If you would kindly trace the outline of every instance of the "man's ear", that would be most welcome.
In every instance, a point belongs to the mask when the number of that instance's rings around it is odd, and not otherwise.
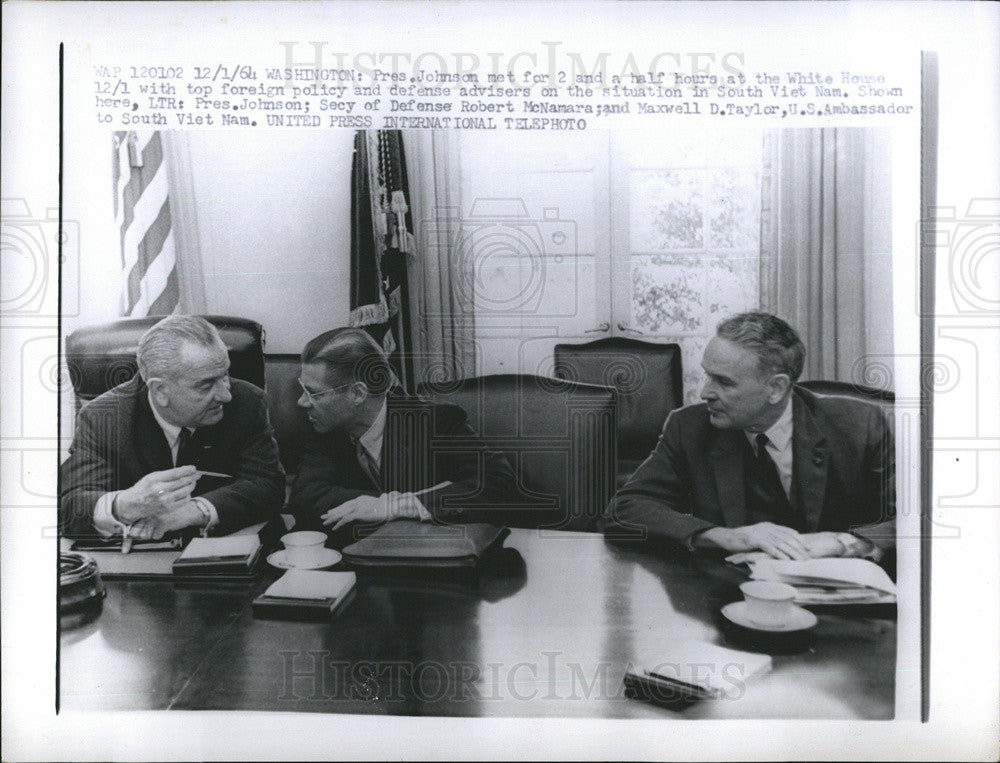
[[[352,401],[355,405],[359,405],[366,401],[370,395],[366,386],[362,381],[356,381],[349,386],[349,393]]]
[[[145,383],[153,400],[159,407],[163,408],[169,406],[169,397],[166,390],[166,386],[163,380],[157,377],[152,377]]]
[[[775,404],[781,401],[789,391],[792,385],[790,377],[786,374],[775,374],[771,379],[769,383],[769,392],[768,399],[771,404]]]

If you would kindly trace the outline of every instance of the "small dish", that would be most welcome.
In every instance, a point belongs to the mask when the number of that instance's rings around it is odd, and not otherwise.
[[[342,558],[341,553],[335,550],[323,548],[322,551],[322,557],[317,563],[306,566],[290,564],[286,557],[286,549],[279,550],[274,552],[267,557],[268,563],[277,568],[286,570],[291,569],[303,569],[316,570],[330,567],[338,563]]]
[[[797,606],[793,608],[791,616],[788,621],[779,625],[764,625],[754,622],[749,616],[747,601],[737,601],[722,607],[721,612],[728,620],[741,627],[761,632],[782,633],[805,631],[815,626],[818,621],[816,615],[809,611]]]

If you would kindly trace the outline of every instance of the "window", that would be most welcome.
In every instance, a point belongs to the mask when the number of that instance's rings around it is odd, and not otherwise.
[[[549,373],[553,345],[561,341],[622,335],[682,345],[687,401],[696,401],[702,378],[699,358],[720,317],[759,305],[758,275],[763,136],[760,130],[658,130],[541,134],[470,134],[462,136],[462,228],[476,231],[466,237],[466,262],[475,262],[473,288],[480,373]]]

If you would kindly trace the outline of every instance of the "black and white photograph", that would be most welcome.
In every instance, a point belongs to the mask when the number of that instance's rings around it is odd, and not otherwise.
[[[121,277],[90,281],[91,268],[81,271],[81,293],[106,287],[104,305],[120,300],[120,319],[95,325],[85,315],[66,337],[66,359],[78,411],[60,482],[61,565],[95,558],[106,594],[101,613],[78,627],[63,622],[60,655],[60,708],[238,709],[403,715],[885,719],[894,717],[896,638],[895,497],[890,139],[884,129],[831,129],[597,131],[551,136],[374,130],[302,134],[127,131],[110,135],[108,181],[115,198],[108,226],[120,240]],[[691,701],[702,692],[722,701]]]
[[[298,18],[283,37],[234,2],[232,23],[276,42],[208,44],[209,14],[171,58],[166,31],[143,57],[117,43],[45,42],[56,86],[46,130],[4,127],[4,163],[17,147],[54,152],[46,193],[19,192],[33,172],[22,159],[3,192],[4,306],[4,392],[4,687],[30,685],[31,712],[4,726],[10,758],[515,758],[921,757],[924,752],[984,759],[985,726],[953,750],[942,729],[955,689],[935,651],[970,638],[968,683],[995,688],[995,632],[975,610],[995,581],[995,528],[995,395],[989,393],[995,318],[997,196],[961,194],[944,146],[956,97],[943,87],[959,66],[917,46],[892,61],[869,52],[747,52],[726,41],[707,54],[653,41],[658,9],[701,15],[688,4],[626,4],[614,24],[645,36],[629,53],[598,54],[596,18],[579,47],[536,34],[520,48],[491,47],[482,19],[512,21],[493,4],[454,4],[470,42],[449,41],[423,26],[393,54],[337,54],[336,23],[357,20],[359,40],[378,51],[387,30],[438,17],[433,3],[305,3],[318,26]],[[45,587],[29,663],[19,569]],[[29,724],[82,735],[80,746],[24,741]],[[956,600],[957,564],[976,568],[982,585]],[[15,76],[4,102],[29,102],[31,79]],[[151,15],[168,27],[175,4],[162,2]],[[142,15],[130,10],[120,23],[134,35]],[[570,3],[602,17],[608,3]],[[292,6],[261,3],[278,20]],[[169,729],[177,748],[154,743]]]

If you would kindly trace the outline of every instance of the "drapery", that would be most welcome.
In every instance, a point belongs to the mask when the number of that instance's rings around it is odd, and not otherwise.
[[[797,329],[808,350],[803,378],[836,380],[891,389],[893,356],[890,149],[887,132],[869,127],[776,130],[767,136],[764,156],[772,171],[764,174],[774,180],[763,189],[760,287],[762,308],[781,316]]]
[[[460,288],[458,282],[461,273],[459,244],[461,231],[461,182],[458,137],[445,131],[410,131],[403,136],[413,168],[413,208],[416,221],[417,257],[410,272],[414,334],[414,355],[416,378],[420,381],[438,382],[476,376],[476,361],[474,334],[474,311],[469,287]]]
[[[408,392],[413,391],[413,379],[407,259],[416,252],[409,206],[408,176],[400,131],[358,131],[355,136],[351,184],[351,218],[350,325],[364,327],[383,347],[401,386]]]

